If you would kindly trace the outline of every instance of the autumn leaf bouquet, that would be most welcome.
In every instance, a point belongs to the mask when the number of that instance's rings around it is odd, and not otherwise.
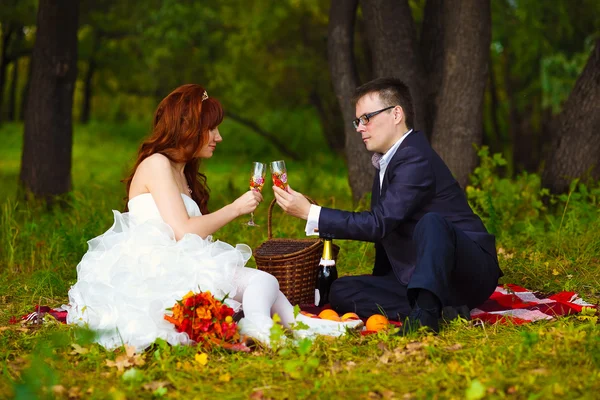
[[[175,325],[177,331],[187,333],[191,340],[199,344],[208,345],[222,345],[228,343],[237,343],[240,338],[237,325],[233,318],[234,310],[222,302],[225,300],[218,300],[208,291],[196,293],[190,291],[170,309],[168,309],[171,313],[165,314],[164,318]]]

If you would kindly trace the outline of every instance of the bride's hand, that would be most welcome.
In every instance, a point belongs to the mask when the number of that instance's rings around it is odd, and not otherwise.
[[[263,199],[262,194],[257,191],[251,190],[245,193],[232,203],[232,204],[237,211],[238,215],[248,214],[254,211],[258,206]]]

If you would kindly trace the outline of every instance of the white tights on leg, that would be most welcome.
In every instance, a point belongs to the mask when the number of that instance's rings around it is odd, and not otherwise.
[[[240,321],[239,325],[241,333],[254,338],[269,345],[270,330],[273,325],[272,314],[278,314],[284,327],[289,328],[291,324],[300,321],[307,325],[309,329],[295,331],[296,336],[303,337],[321,335],[339,336],[344,333],[346,327],[355,329],[362,326],[362,321],[350,321],[343,323],[333,321],[310,318],[300,314],[294,319],[294,308],[280,290],[277,279],[264,271],[245,267],[237,270],[234,276],[234,283],[238,290],[234,300],[241,302],[245,318]]]

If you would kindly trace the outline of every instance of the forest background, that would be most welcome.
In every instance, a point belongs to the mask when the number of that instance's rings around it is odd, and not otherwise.
[[[78,331],[55,325],[36,330],[8,328],[9,318],[29,312],[35,304],[63,305],[69,287],[76,279],[75,266],[87,248],[86,241],[108,229],[113,209],[123,209],[124,186],[119,182],[130,168],[138,145],[149,131],[153,112],[159,100],[180,84],[198,82],[223,103],[227,115],[221,131],[225,139],[214,158],[202,166],[212,190],[210,208],[219,208],[245,191],[251,161],[287,160],[291,184],[323,205],[358,210],[367,208],[372,175],[368,155],[350,123],[355,114],[348,97],[356,86],[378,76],[398,76],[410,85],[417,107],[417,128],[423,129],[465,189],[471,204],[497,238],[501,264],[506,276],[501,280],[544,292],[575,291],[593,303],[600,298],[599,184],[600,134],[600,3],[596,1],[471,0],[333,1],[318,0],[134,1],[4,0],[0,5],[0,202],[2,209],[0,237],[0,335],[2,367],[0,394],[51,396],[57,395],[172,396],[219,392],[240,396],[287,397],[376,396],[457,397],[559,397],[568,391],[583,396],[599,388],[600,345],[595,317],[521,327],[493,327],[493,333],[459,326],[450,328],[438,338],[426,337],[413,352],[409,343],[392,337],[350,338],[337,347],[318,341],[303,348],[255,356],[210,354],[210,368],[195,361],[194,349],[172,350],[160,343],[146,355],[147,363],[126,376],[105,366],[104,360],[116,357],[92,344]],[[369,273],[374,251],[369,244],[341,241],[340,275]],[[262,228],[252,229],[233,223],[217,235],[229,243],[243,242],[255,247],[266,239],[266,207],[257,210],[256,217]],[[275,236],[301,237],[302,225],[274,211]],[[191,375],[207,378],[186,386]],[[388,378],[399,373],[406,377],[402,382]],[[505,344],[515,351],[498,355]],[[67,372],[72,362],[79,366],[76,373]],[[390,365],[390,351],[398,358]]]

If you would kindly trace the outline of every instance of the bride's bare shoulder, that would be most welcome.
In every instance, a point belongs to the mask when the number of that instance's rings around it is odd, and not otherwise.
[[[166,171],[170,171],[172,167],[169,159],[165,156],[161,154],[156,153],[144,159],[139,165],[136,172],[147,173],[153,174],[159,172]]]
[[[156,153],[149,156],[143,160],[140,164],[140,166],[144,165],[151,168],[154,168],[159,167],[157,168],[171,167],[171,163],[169,159],[164,155],[162,154]]]

